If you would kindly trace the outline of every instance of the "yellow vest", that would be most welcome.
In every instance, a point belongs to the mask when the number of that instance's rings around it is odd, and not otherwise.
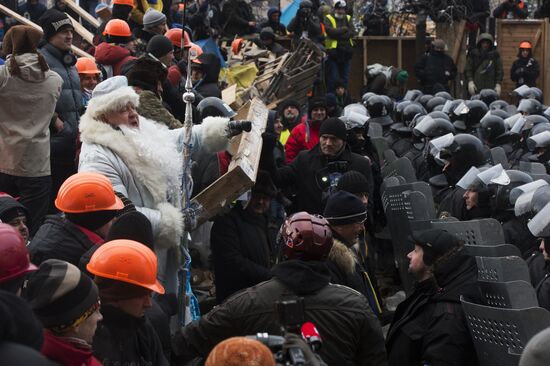
[[[328,37],[328,34],[325,38],[325,49],[330,50],[328,49],[333,49],[337,48],[338,42],[338,40],[332,39]],[[333,28],[337,27],[335,18],[330,14],[326,15],[326,17],[330,22]],[[347,20],[351,27],[351,16],[347,14]],[[353,42],[351,38],[349,40],[351,46],[353,47]]]
[[[288,129],[286,129],[281,132],[281,133],[279,141],[280,141],[282,145],[285,145],[290,135],[290,132],[292,132]]]

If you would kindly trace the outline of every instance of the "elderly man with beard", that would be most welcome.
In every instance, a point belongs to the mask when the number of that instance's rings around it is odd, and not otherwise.
[[[96,171],[106,176],[111,180],[114,189],[128,197],[134,204],[151,222],[153,229],[159,262],[161,278],[170,290],[175,290],[175,269],[177,257],[173,251],[179,243],[184,231],[193,228],[193,214],[184,215],[180,207],[180,186],[182,171],[183,129],[170,130],[160,124],[139,116],[136,110],[139,104],[139,95],[128,85],[126,77],[118,76],[106,80],[98,85],[94,91],[86,112],[82,117],[80,127],[82,146],[79,162],[79,171]],[[201,125],[194,125],[192,131],[192,150],[191,159],[195,161],[199,154],[209,153],[226,150],[228,141],[226,130],[228,118],[210,117],[204,119]]]

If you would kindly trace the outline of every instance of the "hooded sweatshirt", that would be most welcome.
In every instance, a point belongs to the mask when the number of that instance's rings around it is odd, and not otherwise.
[[[103,65],[112,67],[112,76],[120,75],[122,66],[127,62],[136,58],[133,57],[128,49],[112,44],[105,42],[99,44],[96,48],[95,52],[95,56],[97,63]]]

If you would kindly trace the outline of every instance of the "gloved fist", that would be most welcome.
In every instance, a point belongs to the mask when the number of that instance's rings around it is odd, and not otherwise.
[[[245,132],[250,132],[252,128],[252,122],[250,121],[229,121],[226,129],[227,137],[230,138],[234,136],[236,136],[240,134],[244,131]]]
[[[477,88],[474,82],[475,81],[469,81],[468,84],[468,91],[470,95],[475,95],[477,91]]]
[[[308,345],[301,337],[295,334],[291,333],[287,333],[285,336],[285,341],[283,345],[283,349],[285,352],[290,349],[297,349],[301,350],[304,356],[307,366],[321,366],[322,364]]]
[[[499,95],[500,97],[501,91],[501,85],[497,83],[498,84],[496,84],[494,89],[498,96]]]

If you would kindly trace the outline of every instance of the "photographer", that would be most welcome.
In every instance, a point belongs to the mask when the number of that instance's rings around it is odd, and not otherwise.
[[[293,36],[292,44],[295,49],[301,38],[307,38],[317,43],[320,43],[322,39],[322,31],[320,22],[313,11],[313,3],[309,0],[302,0],[296,15],[290,22],[287,29]]]
[[[526,19],[528,15],[528,11],[527,6],[523,1],[519,0],[507,0],[502,2],[498,7],[494,9],[493,13],[493,17],[503,19]]]
[[[387,0],[374,0],[374,2],[367,5],[363,18],[362,22],[366,29],[365,30],[364,35],[369,36],[389,36],[390,29],[389,18],[389,13],[387,9]]]
[[[284,261],[275,266],[272,271],[274,278],[236,294],[197,321],[193,322],[184,328],[182,334],[176,336],[174,344],[181,361],[188,361],[198,357],[205,357],[215,345],[225,339],[238,335],[254,334],[261,332],[277,335],[282,333],[281,325],[288,325],[284,316],[280,319],[275,312],[275,304],[280,305],[282,300],[301,305],[301,308],[285,308],[285,314],[291,318],[301,310],[303,321],[314,323],[323,341],[319,356],[329,365],[349,366],[358,365],[387,366],[383,336],[378,322],[364,296],[345,286],[334,285],[330,283],[330,276],[325,262],[333,244],[332,233],[325,218],[301,212],[290,217],[283,226],[279,243],[282,249]]]

